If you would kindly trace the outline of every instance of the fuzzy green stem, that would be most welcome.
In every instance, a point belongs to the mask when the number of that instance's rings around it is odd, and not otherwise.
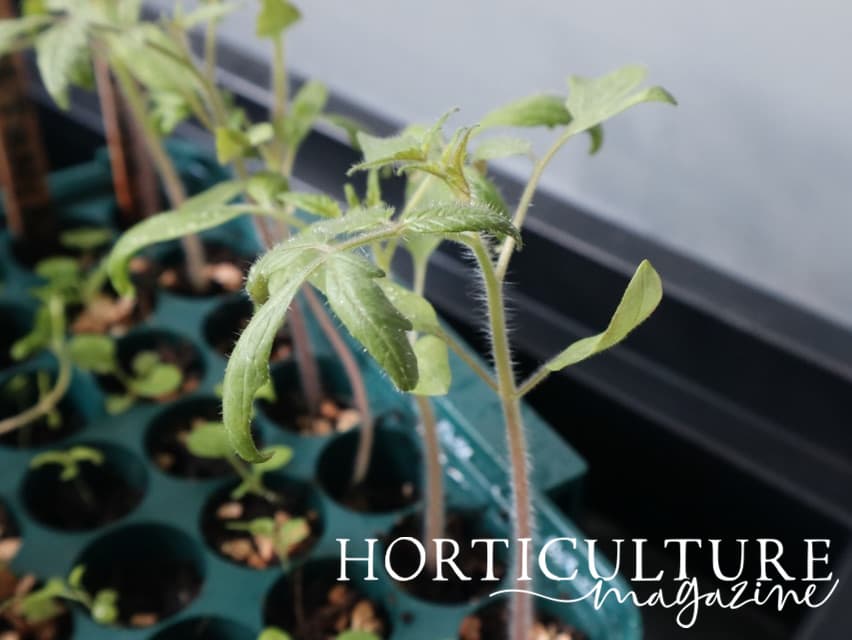
[[[511,352],[505,316],[502,284],[496,272],[487,248],[480,237],[470,243],[482,273],[486,293],[489,325],[494,363],[494,367],[498,382],[499,395],[504,417],[510,461],[513,497],[514,523],[514,540],[533,539],[533,523],[530,486],[527,464],[527,444],[511,359]],[[532,598],[527,593],[514,593],[512,597],[512,611],[508,637],[512,640],[527,640],[533,621]],[[520,576],[523,563],[529,566],[529,559],[516,552],[516,575]]]
[[[113,71],[136,121],[139,125],[172,207],[179,208],[186,199],[185,189],[174,164],[163,146],[161,138],[147,116],[143,97],[131,75],[121,64],[113,61]],[[188,278],[193,289],[202,292],[207,286],[207,280],[204,274],[206,260],[202,243],[198,235],[191,235],[181,238],[186,264]]]
[[[572,136],[570,134],[560,136],[536,164],[523,192],[513,217],[513,223],[516,228],[521,229],[525,221],[530,206],[545,169],[556,154]],[[500,283],[504,280],[512,254],[516,246],[515,238],[507,237],[502,245],[496,267],[496,275]]]
[[[425,489],[424,544],[426,551],[426,557],[427,567],[434,568],[436,564],[436,548],[433,540],[444,537],[445,527],[445,507],[443,473],[441,458],[441,449],[436,418],[431,400],[424,396],[414,395],[423,431],[423,435],[425,466]]]

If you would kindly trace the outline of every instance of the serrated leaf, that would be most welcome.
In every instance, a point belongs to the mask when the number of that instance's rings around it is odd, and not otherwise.
[[[97,334],[79,334],[71,337],[68,343],[69,356],[74,364],[82,369],[99,374],[108,374],[114,371],[116,367],[116,345],[113,338]]]
[[[627,337],[629,333],[647,319],[657,306],[662,298],[662,284],[659,276],[648,261],[644,260],[639,266],[627,287],[619,304],[614,313],[606,330],[594,336],[582,339],[574,343],[554,358],[544,365],[549,371],[557,371],[580,362],[617,344]]]
[[[585,78],[578,76],[572,76],[568,79],[569,93],[566,105],[573,118],[566,132],[573,134],[585,131],[600,124],[631,107],[644,102],[663,102],[676,105],[675,99],[662,87],[656,86],[639,91],[638,87],[643,83],[647,75],[644,67],[637,65],[629,65],[598,78]]]
[[[274,445],[266,448],[264,453],[270,456],[265,460],[254,464],[253,468],[256,472],[263,473],[271,472],[282,468],[288,464],[292,458],[294,453],[291,447],[280,445]]]
[[[381,366],[400,390],[408,391],[417,384],[417,361],[406,334],[412,325],[390,302],[382,290],[374,281],[374,269],[365,259],[360,267],[350,259],[340,259],[338,254],[325,261],[325,292],[333,311],[349,331]]]
[[[312,214],[326,218],[338,218],[342,216],[342,211],[337,201],[333,198],[324,194],[295,192],[289,192],[280,194],[279,198],[283,203],[291,205],[296,208]]]
[[[442,339],[434,335],[425,335],[418,338],[414,346],[414,351],[417,358],[419,375],[417,386],[410,392],[415,395],[432,396],[446,395],[449,390],[452,378],[447,345]]]
[[[328,90],[322,83],[312,80],[305,83],[294,96],[287,116],[284,123],[284,130],[285,140],[294,154],[313,127],[317,119],[324,109],[328,99]]]
[[[223,206],[242,191],[243,185],[242,181],[229,181],[221,183],[201,194],[187,200],[180,209],[152,216],[137,224],[123,234],[116,243],[107,259],[107,269],[114,288],[120,295],[130,295],[135,290],[128,271],[129,261],[133,256],[147,246],[192,234],[219,226],[241,215],[239,208]]]
[[[81,68],[86,67],[91,68],[91,60],[89,54],[86,24],[85,21],[74,16],[70,16],[58,22],[39,37],[36,42],[35,49],[37,57],[37,63],[41,77],[46,89],[56,103],[63,109],[67,109],[69,105],[69,89],[82,74]]]
[[[500,136],[488,139],[481,142],[477,147],[472,154],[473,161],[485,161],[521,155],[531,156],[532,152],[532,146],[530,141],[518,138]]]
[[[223,386],[223,420],[232,448],[245,460],[256,463],[268,459],[257,448],[253,440],[250,426],[253,413],[253,404],[258,391],[269,382],[269,359],[275,337],[285,320],[287,311],[303,282],[312,271],[314,265],[303,265],[297,270],[292,271],[289,279],[280,283],[270,298],[258,308],[249,323],[240,335],[227,364]]]
[[[186,447],[192,455],[202,458],[215,459],[225,458],[234,453],[226,432],[223,423],[210,422],[195,427],[190,431],[186,441]]]
[[[467,181],[471,189],[471,194],[474,201],[486,204],[499,213],[505,216],[509,215],[508,207],[498,187],[488,176],[484,175],[472,167],[467,167],[465,173]]]
[[[90,251],[111,243],[115,234],[111,229],[104,227],[79,227],[63,231],[60,235],[60,243],[63,247],[74,250],[83,251]]]
[[[480,122],[480,129],[486,129],[496,127],[536,127],[540,126],[551,127],[570,124],[573,115],[566,106],[563,98],[559,96],[542,94],[520,99],[498,108],[485,115]]]
[[[261,8],[256,21],[256,36],[263,38],[276,38],[301,18],[301,13],[295,6],[286,0],[262,0],[261,4]]]
[[[454,202],[436,204],[413,212],[405,217],[405,226],[408,231],[414,233],[455,234],[469,231],[487,233],[499,236],[510,236],[520,242],[520,235],[518,230],[507,216],[484,204],[467,204]]]
[[[134,378],[129,383],[129,388],[132,393],[142,398],[157,398],[177,391],[180,387],[183,380],[183,373],[177,365],[161,363],[156,366],[143,377]]]

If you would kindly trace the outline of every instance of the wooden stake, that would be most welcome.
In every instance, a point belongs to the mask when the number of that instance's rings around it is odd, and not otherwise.
[[[112,76],[107,62],[98,56],[95,60],[95,70],[102,115],[108,146],[114,189],[120,212],[122,227],[128,227],[160,210],[159,187],[155,168],[146,149],[144,138]]]
[[[58,225],[51,203],[47,180],[48,167],[36,111],[27,92],[27,75],[23,57],[17,53],[0,58],[0,183],[3,187],[7,223],[14,237],[42,256],[55,248],[58,240]],[[0,0],[0,18],[14,18],[15,14],[11,0]]]

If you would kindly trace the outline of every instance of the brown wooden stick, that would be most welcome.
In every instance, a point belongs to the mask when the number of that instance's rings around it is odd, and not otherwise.
[[[58,245],[58,229],[57,220],[52,208],[47,180],[48,165],[36,111],[28,96],[26,67],[22,56],[16,53],[0,58],[0,183],[3,187],[7,223],[14,237],[43,256]],[[15,13],[11,0],[0,0],[0,18],[14,18]]]
[[[106,60],[98,55],[95,59],[95,69],[97,88],[108,146],[114,189],[120,212],[122,227],[129,227],[160,210],[159,188],[155,168],[146,150],[144,137],[117,86]]]

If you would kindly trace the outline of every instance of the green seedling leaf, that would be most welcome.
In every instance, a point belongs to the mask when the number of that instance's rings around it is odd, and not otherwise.
[[[223,424],[215,422],[210,422],[193,428],[190,432],[186,442],[187,448],[192,455],[202,458],[213,459],[222,459],[232,455],[233,451]]]
[[[253,464],[253,471],[261,474],[271,472],[283,468],[289,463],[293,456],[293,450],[289,447],[281,445],[276,445],[265,448],[265,454],[269,456],[266,460]]]
[[[364,157],[364,161],[354,166],[348,171],[348,176],[357,171],[393,165],[402,161],[425,162],[428,158],[422,147],[422,140],[407,134],[383,138],[360,132],[357,136],[359,145]]]
[[[509,137],[494,137],[480,143],[472,155],[473,161],[485,161],[521,155],[530,157],[532,154],[532,146],[530,141],[522,139]]]
[[[411,324],[390,302],[382,290],[374,281],[377,271],[364,259],[356,260],[335,255],[325,262],[325,289],[331,308],[352,335],[360,342],[387,373],[399,389],[405,391],[413,389],[417,383],[417,361],[405,332],[411,329]]]
[[[263,171],[252,175],[246,185],[246,191],[250,197],[263,206],[272,207],[280,196],[288,191],[289,187],[289,180],[279,173],[268,171]]]
[[[36,34],[43,28],[51,24],[52,20],[50,16],[34,14],[36,15],[28,15],[15,19],[8,19],[0,20],[0,56],[4,56],[9,53],[14,51],[23,46],[32,36]]]
[[[216,2],[210,2],[199,7],[188,13],[181,15],[176,19],[176,23],[187,30],[191,29],[196,26],[208,23],[212,21],[218,21],[234,11],[240,5],[236,3]],[[123,3],[127,0],[122,0]]]
[[[381,278],[376,281],[382,289],[390,303],[409,321],[413,330],[419,333],[440,335],[442,331],[437,314],[430,302],[420,295],[387,278]]]
[[[108,374],[114,372],[117,366],[115,340],[108,336],[93,334],[82,334],[72,336],[68,342],[68,350],[71,359],[79,368],[99,374]]]
[[[326,104],[328,99],[328,90],[323,84],[316,81],[307,81],[295,95],[284,123],[284,133],[285,139],[293,155],[311,130]]]
[[[552,127],[569,124],[572,119],[572,114],[566,106],[563,97],[543,94],[517,100],[490,112],[480,120],[480,130],[496,127]]]
[[[99,248],[111,243],[114,237],[114,233],[111,229],[103,227],[81,227],[62,232],[60,236],[60,242],[63,247],[73,250],[84,251],[91,251]]]
[[[233,522],[227,524],[227,528],[234,531],[240,531],[247,532],[253,535],[273,537],[275,533],[276,525],[275,519],[269,518],[257,518],[249,521]]]
[[[109,415],[118,415],[129,409],[135,403],[135,398],[131,395],[127,394],[123,395],[119,394],[108,394],[105,399],[105,409]]]
[[[288,558],[295,548],[309,537],[311,533],[310,526],[305,518],[293,518],[278,526],[277,531],[274,533],[276,550],[280,558],[284,559]]]
[[[36,311],[33,325],[29,333],[22,337],[13,344],[10,351],[10,355],[14,360],[19,361],[48,346],[50,342],[52,333],[52,324],[50,311],[46,306],[40,306]]]
[[[85,446],[75,446],[70,448],[67,452],[71,459],[78,463],[85,462],[95,465],[102,465],[105,460],[104,454],[100,451],[94,448]]]
[[[262,0],[261,9],[258,15],[256,23],[256,36],[263,38],[276,38],[295,23],[301,18],[301,13],[296,7],[286,0]]]
[[[340,633],[342,634],[337,635],[335,640],[380,640],[379,636],[371,632],[359,630],[350,630]]]
[[[128,386],[130,391],[138,397],[149,398],[156,398],[167,395],[176,391],[180,388],[183,378],[183,374],[180,368],[172,364],[160,363],[143,376],[131,379]]]
[[[292,640],[292,636],[288,633],[276,627],[269,627],[262,631],[257,640]]]
[[[151,104],[151,118],[159,133],[165,136],[171,134],[179,124],[191,116],[192,111],[190,106],[182,94],[170,91],[151,91],[149,97]]]
[[[425,335],[417,339],[414,346],[414,350],[417,358],[419,377],[417,385],[411,392],[416,395],[429,396],[439,396],[448,394],[452,377],[449,362],[448,348],[444,340],[433,335]]]
[[[545,365],[548,370],[557,371],[580,362],[617,344],[627,337],[629,333],[647,319],[657,306],[662,298],[662,284],[659,276],[648,261],[644,260],[639,266],[627,287],[621,300],[612,317],[606,330],[597,335],[582,339],[574,343]]]
[[[34,270],[38,276],[50,282],[60,283],[73,282],[77,282],[80,277],[81,269],[79,264],[76,259],[70,257],[60,256],[56,256],[43,259],[37,263]]]
[[[232,448],[245,460],[256,463],[268,459],[255,447],[250,428],[255,398],[259,390],[268,384],[270,379],[268,362],[275,337],[284,322],[286,313],[302,283],[311,272],[311,265],[292,272],[293,277],[281,283],[274,293],[256,312],[238,339],[226,368],[223,393],[223,420]]]
[[[61,579],[54,578],[47,581],[44,587],[29,594],[20,600],[19,605],[21,615],[31,624],[39,624],[50,620],[62,614],[65,610],[57,599],[65,594],[65,585]]]
[[[629,65],[601,77],[590,79],[572,75],[568,80],[569,94],[566,105],[573,118],[567,129],[567,133],[574,134],[587,130],[598,125],[631,107],[644,102],[660,102],[676,104],[675,99],[662,87],[656,86],[642,90],[637,89],[646,79],[646,69],[638,65]],[[593,136],[593,149],[595,146],[595,136]]]
[[[183,57],[178,47],[168,34],[163,31],[163,25],[150,22],[142,22],[132,28],[123,30],[118,34],[104,36],[109,45],[110,51],[121,65],[127,68],[138,81],[151,92],[165,92],[176,94],[196,91],[199,85],[196,77]]]
[[[466,232],[478,232],[491,234],[499,237],[510,236],[520,243],[520,233],[507,216],[484,204],[467,204],[455,202],[436,204],[413,212],[406,216],[405,221],[406,230],[411,233],[439,234],[446,236]]]
[[[37,39],[35,47],[39,72],[46,89],[56,103],[63,109],[67,109],[69,105],[69,90],[72,85],[79,84],[86,75],[91,75],[91,61],[89,55],[86,22],[74,15],[70,15],[47,30]]]
[[[509,215],[509,209],[499,189],[495,183],[485,175],[471,167],[467,167],[465,173],[466,178],[470,187],[472,196],[474,201],[486,204],[496,211],[508,217]]]
[[[267,122],[263,122],[251,126],[246,132],[246,137],[249,143],[252,147],[256,147],[271,141],[275,135],[275,130],[272,124]]]
[[[69,574],[67,581],[69,586],[75,589],[79,589],[83,588],[82,580],[84,576],[86,568],[85,565],[75,565]]]
[[[134,374],[138,376],[145,376],[151,373],[156,366],[160,363],[160,356],[156,351],[150,350],[145,350],[137,353],[134,357],[131,364],[131,368]]]
[[[115,590],[105,589],[99,591],[95,594],[92,602],[91,611],[92,618],[99,624],[106,625],[114,624],[118,618],[118,606],[117,608],[118,594]]]
[[[217,158],[220,164],[226,164],[235,159],[245,156],[252,146],[247,136],[240,131],[227,127],[217,127],[215,131],[215,142]]]
[[[134,288],[128,269],[130,259],[141,250],[151,245],[193,234],[219,226],[241,215],[242,211],[237,207],[227,207],[226,204],[242,192],[244,184],[240,181],[228,181],[219,184],[196,196],[187,200],[180,209],[149,217],[125,232],[116,243],[107,259],[107,269],[113,285],[119,295],[132,295]]]
[[[284,203],[311,214],[326,218],[338,218],[343,215],[340,206],[337,201],[333,198],[324,194],[305,193],[295,192],[280,193],[279,199]]]

